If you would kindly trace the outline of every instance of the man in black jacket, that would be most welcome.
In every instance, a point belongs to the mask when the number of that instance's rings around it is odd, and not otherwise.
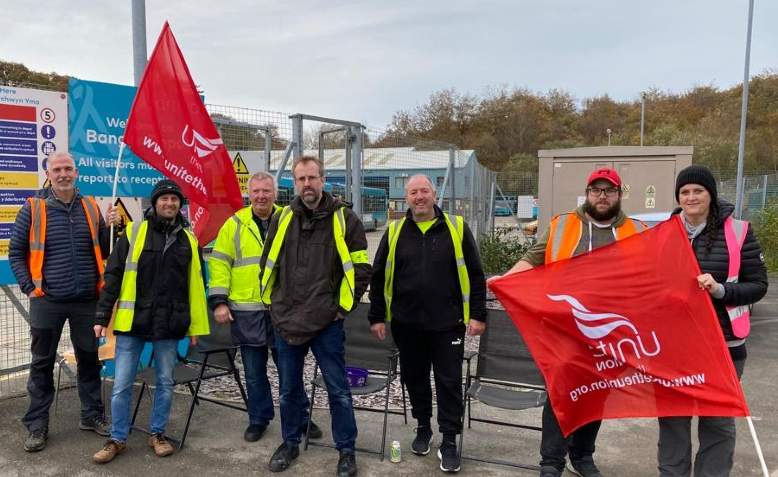
[[[292,168],[297,195],[289,206],[273,217],[260,261],[260,292],[264,303],[270,307],[275,336],[280,384],[280,412],[283,442],[272,455],[269,465],[271,472],[284,471],[298,456],[302,425],[306,417],[305,404],[299,397],[305,392],[302,378],[304,359],[310,348],[316,358],[327,388],[332,418],[332,433],[340,455],[336,475],[343,477],[357,475],[357,469],[354,455],[357,432],[352,400],[345,369],[345,357],[343,319],[358,303],[368,284],[371,271],[367,255],[367,241],[362,224],[354,212],[345,204],[324,191],[324,164],[316,157],[304,156],[294,160]]]
[[[374,273],[371,280],[369,318],[373,334],[382,341],[385,337],[385,321],[390,321],[392,334],[400,352],[403,379],[410,395],[413,417],[419,421],[411,451],[418,455],[428,455],[433,436],[430,422],[432,413],[432,398],[430,382],[430,367],[434,370],[438,410],[438,426],[443,436],[438,453],[441,471],[456,472],[460,469],[460,458],[456,445],[456,435],[461,432],[463,415],[462,394],[462,363],[465,329],[470,336],[482,334],[485,328],[485,281],[476,242],[461,217],[444,214],[435,204],[435,188],[427,176],[417,175],[410,178],[406,185],[406,201],[409,208],[406,218],[390,224],[380,243],[374,262]]]
[[[106,274],[106,286],[98,304],[94,322],[94,336],[103,336],[111,318],[114,305],[118,301],[117,310],[113,319],[116,337],[115,374],[111,403],[112,419],[111,437],[93,457],[95,463],[106,464],[125,451],[130,427],[130,402],[140,355],[146,342],[152,342],[156,377],[156,387],[150,422],[151,435],[148,442],[157,456],[164,457],[173,453],[173,448],[164,435],[172,402],[173,382],[173,370],[177,361],[178,341],[188,335],[192,345],[197,344],[197,335],[208,335],[209,329],[201,255],[195,236],[187,229],[188,225],[179,211],[185,198],[178,186],[170,180],[161,180],[154,187],[151,197],[152,206],[146,212],[144,221],[129,224],[109,258]]]
[[[78,392],[81,403],[80,429],[93,431],[107,437],[109,427],[104,418],[99,375],[101,367],[98,359],[97,342],[91,330],[96,301],[103,284],[103,259],[108,253],[109,232],[94,199],[81,195],[75,185],[78,175],[74,160],[67,152],[55,152],[48,157],[46,175],[52,185],[40,191],[26,202],[16,217],[9,248],[9,262],[22,292],[30,297],[30,327],[32,359],[27,387],[30,405],[22,421],[30,433],[23,446],[28,453],[45,449],[48,435],[49,409],[54,399],[53,370],[57,349],[65,321],[69,322],[70,334],[77,362]],[[109,206],[106,217],[115,224],[119,223],[118,214]]]

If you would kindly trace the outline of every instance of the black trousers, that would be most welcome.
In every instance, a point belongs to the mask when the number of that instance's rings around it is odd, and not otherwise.
[[[571,460],[576,460],[592,455],[595,450],[595,443],[602,421],[594,421],[579,428],[565,439],[551,405],[551,401],[547,399],[543,409],[542,420],[542,431],[540,452],[541,456],[540,466],[552,466],[563,472],[565,465],[565,456],[569,453]]]
[[[409,394],[412,408],[412,415],[416,420],[427,421],[432,417],[432,394],[430,380],[430,370],[434,370],[434,375],[438,412],[439,431],[444,434],[459,434],[462,429],[463,407],[462,384],[462,361],[464,349],[465,325],[450,330],[438,331],[430,331],[404,325],[393,319],[391,326],[393,337],[399,349],[402,377]]]
[[[46,297],[30,298],[30,324],[32,361],[27,386],[30,402],[29,407],[22,421],[30,432],[47,428],[49,420],[49,410],[54,398],[53,368],[56,360],[56,353],[65,322],[69,323],[71,339],[77,362],[77,385],[81,406],[81,420],[103,415],[104,407],[102,401],[100,375],[101,365],[98,359],[97,342],[93,331],[96,301],[61,303],[50,302]]]

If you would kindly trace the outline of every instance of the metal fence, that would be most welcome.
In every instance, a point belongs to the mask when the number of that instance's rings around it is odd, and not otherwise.
[[[745,176],[743,184],[743,206],[742,217],[747,220],[751,220],[757,217],[759,212],[778,198],[778,173],[771,173],[767,174],[760,174]],[[736,197],[736,179],[731,179],[722,181],[717,184],[719,195],[734,204]]]
[[[369,230],[383,230],[387,222],[405,213],[404,185],[411,176],[418,173],[428,175],[438,189],[439,205],[446,211],[463,215],[477,235],[487,233],[490,227],[488,216],[490,187],[495,175],[478,163],[475,151],[461,150],[451,144],[434,140],[397,135],[347,119],[329,118],[300,113],[293,114],[210,104],[207,108],[236,164],[239,156],[247,171],[241,179],[258,170],[268,170],[279,178],[279,204],[289,203],[294,194],[291,184],[291,161],[302,155],[318,156],[324,163],[326,178],[332,193],[351,203]]]
[[[31,361],[30,347],[31,343],[29,328],[29,300],[16,285],[6,285],[0,287],[0,399],[18,396],[26,393],[26,386],[28,371]],[[74,383],[75,376],[69,367],[65,365],[65,357],[73,355],[73,348],[69,338],[70,334],[69,327],[66,322],[57,352],[57,364],[62,367],[62,387]]]

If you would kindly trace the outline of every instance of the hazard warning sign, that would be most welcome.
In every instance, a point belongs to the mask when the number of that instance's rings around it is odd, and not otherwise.
[[[122,229],[125,228],[128,223],[132,221],[132,218],[127,208],[123,202],[121,198],[117,198],[114,204],[114,207],[119,215],[121,221],[118,228]]]
[[[245,163],[239,151],[235,155],[233,162],[233,166],[240,186],[241,192],[244,197],[248,195],[248,182],[250,175],[248,168]]]

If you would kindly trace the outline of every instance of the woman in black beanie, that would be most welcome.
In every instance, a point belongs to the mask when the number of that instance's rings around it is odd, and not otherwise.
[[[733,219],[734,205],[717,197],[716,181],[710,170],[700,165],[692,165],[679,172],[676,182],[675,196],[680,206],[673,214],[679,214],[702,272],[697,278],[700,288],[707,290],[710,295],[738,377],[742,375],[747,355],[745,345],[749,330],[748,306],[760,300],[767,292],[767,275],[760,246],[748,222]],[[729,476],[732,468],[735,443],[735,423],[733,417],[699,417],[698,433],[699,447],[694,464],[694,476]],[[691,417],[659,417],[658,468],[662,477],[690,475],[692,463],[691,448]],[[728,269],[732,254],[739,254],[740,266],[738,271]]]

